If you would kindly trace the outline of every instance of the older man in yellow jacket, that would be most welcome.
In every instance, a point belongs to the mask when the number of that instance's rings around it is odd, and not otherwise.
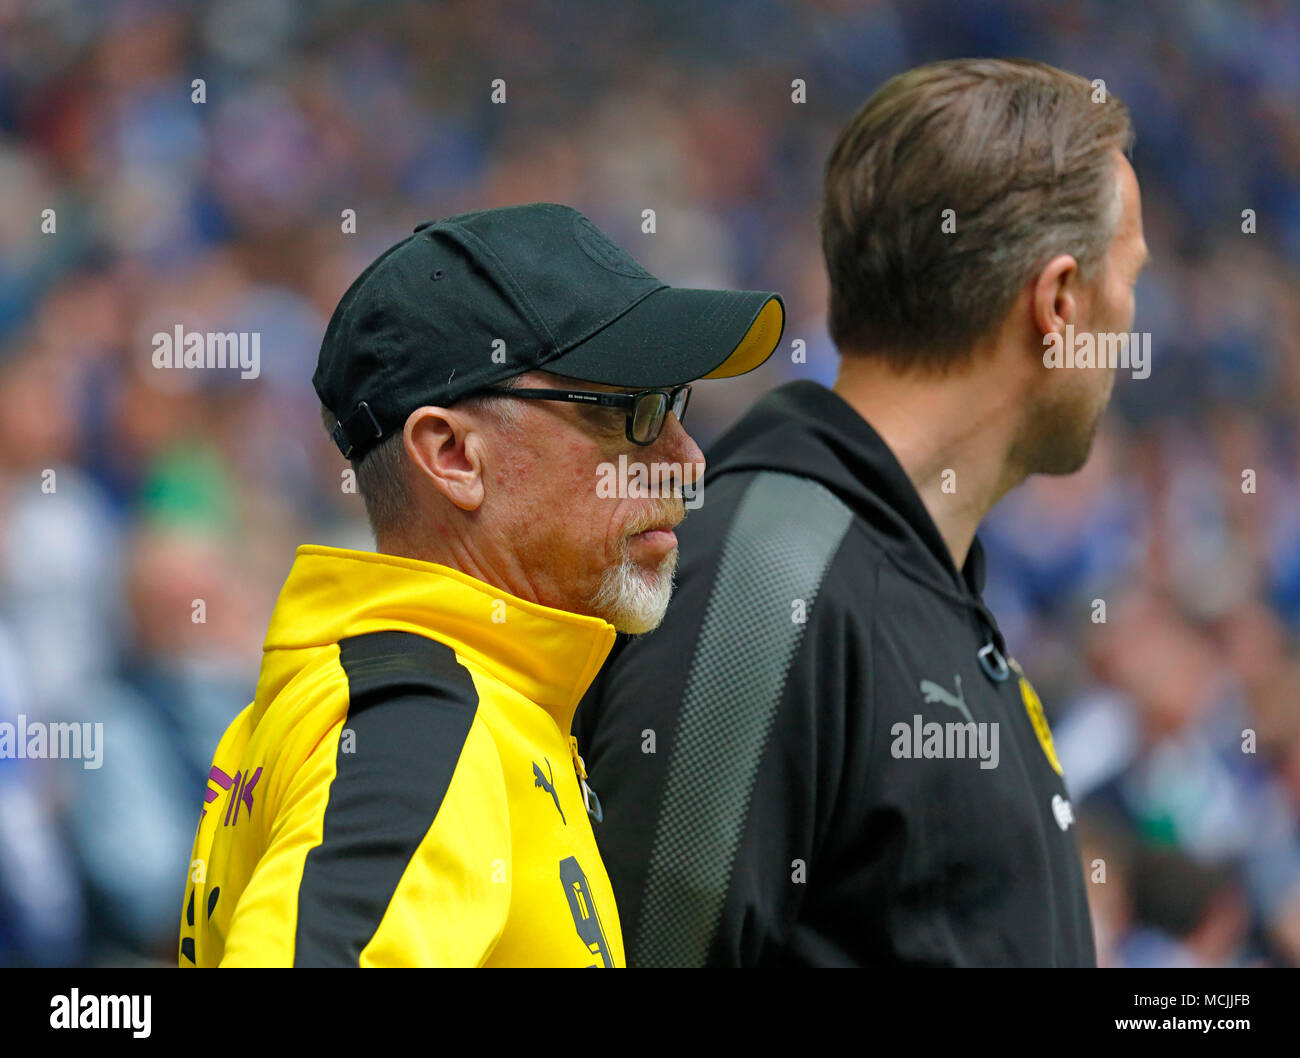
[[[332,314],[314,380],[332,438],[353,466],[377,542],[376,553],[301,546],[271,618],[255,700],[234,719],[215,752],[187,879],[179,944],[181,966],[624,966],[618,912],[591,830],[601,813],[570,732],[573,713],[620,631],[645,632],[661,620],[671,589],[683,482],[704,460],[682,425],[692,380],[741,374],[765,361],[781,337],[785,310],[775,293],[675,289],[649,274],[582,215],[562,205],[538,204],[465,214],[420,226],[361,273]],[[609,486],[609,468],[650,464],[661,495]]]

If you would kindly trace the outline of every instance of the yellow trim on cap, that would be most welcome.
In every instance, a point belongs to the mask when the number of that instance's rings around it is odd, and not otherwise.
[[[774,297],[767,301],[734,351],[724,362],[703,377],[707,379],[732,377],[746,373],[760,366],[774,351],[784,329],[784,311],[780,301]]]

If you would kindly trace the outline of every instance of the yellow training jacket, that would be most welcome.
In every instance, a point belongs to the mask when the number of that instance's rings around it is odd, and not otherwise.
[[[255,699],[230,725],[216,750],[194,845],[182,914],[180,966],[625,966],[614,896],[595,844],[580,782],[581,762],[569,733],[575,708],[612,647],[615,631],[606,621],[531,604],[443,566],[385,555],[305,545],[298,554],[271,618]]]

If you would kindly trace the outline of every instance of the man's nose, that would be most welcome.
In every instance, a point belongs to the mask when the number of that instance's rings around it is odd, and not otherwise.
[[[656,446],[663,446],[661,450],[666,462],[697,464],[696,470],[702,473],[705,460],[703,453],[692,437],[688,434],[675,415],[670,412],[666,419]]]

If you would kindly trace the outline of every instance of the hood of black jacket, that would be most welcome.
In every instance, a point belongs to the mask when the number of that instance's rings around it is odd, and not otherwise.
[[[1003,648],[996,623],[981,599],[985,573],[983,546],[976,535],[962,569],[958,572],[942,536],[909,478],[885,442],[866,420],[834,391],[812,381],[796,381],[779,387],[761,398],[709,453],[704,481],[706,499],[708,484],[729,473],[764,470],[791,473],[814,480],[826,486],[874,529],[881,545],[901,569],[947,595],[956,596],[979,611]]]

